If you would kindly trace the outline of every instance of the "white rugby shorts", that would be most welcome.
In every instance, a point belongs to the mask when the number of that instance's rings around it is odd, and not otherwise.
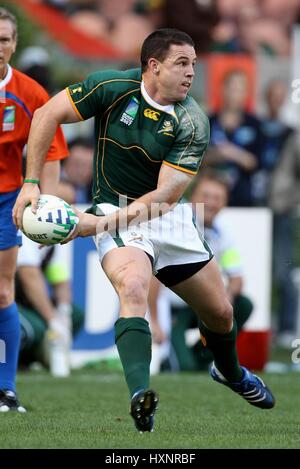
[[[144,251],[152,258],[153,270],[154,276],[162,269],[168,266],[172,266],[207,262],[212,258],[213,254],[193,220],[193,213],[191,205],[187,203],[179,203],[174,208],[162,216],[140,224],[135,226],[130,226],[125,229],[121,229],[111,234],[108,232],[101,233],[95,236],[94,239],[101,263],[106,254],[113,249],[124,246],[128,246],[135,247]],[[108,215],[119,209],[119,207],[107,203],[97,204],[96,215]]]

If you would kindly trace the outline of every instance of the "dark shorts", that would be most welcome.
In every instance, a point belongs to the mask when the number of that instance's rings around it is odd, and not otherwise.
[[[167,266],[159,270],[156,275],[156,278],[167,287],[172,287],[191,277],[200,270],[207,265],[207,263],[211,260],[213,256],[208,260],[200,262],[188,264],[175,265]]]
[[[12,214],[12,210],[17,197],[19,192],[19,188],[18,190],[11,192],[4,193],[0,193],[0,250],[5,250],[13,247],[22,245],[22,235],[20,231],[16,227],[13,221]]]

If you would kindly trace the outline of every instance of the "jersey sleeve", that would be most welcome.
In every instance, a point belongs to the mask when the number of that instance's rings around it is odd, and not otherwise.
[[[192,174],[197,174],[205,152],[208,146],[210,133],[209,128],[209,122],[207,117],[200,111],[198,113],[185,110],[179,124],[179,127],[175,142],[167,156],[164,160],[163,163],[185,172]]]
[[[109,87],[108,86],[112,81],[112,74],[108,72],[97,72],[88,76],[87,79],[79,83],[73,84],[67,87],[66,89],[68,96],[75,111],[81,120],[85,120],[103,112],[107,107],[109,99],[107,91]]]

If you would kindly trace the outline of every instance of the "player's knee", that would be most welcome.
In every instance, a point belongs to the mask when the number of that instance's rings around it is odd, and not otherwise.
[[[125,279],[121,288],[121,294],[124,300],[127,304],[129,303],[141,305],[147,301],[148,289],[148,282],[141,276],[135,275],[129,277]]]
[[[220,333],[225,334],[230,332],[232,328],[233,320],[233,308],[231,304],[227,301],[221,306],[220,307],[217,315],[218,331]]]
[[[224,329],[226,329],[225,333],[229,333],[232,329],[233,321],[233,309],[232,305],[228,302],[226,302],[224,306],[223,317],[222,315],[223,321],[223,325]]]
[[[11,288],[10,289],[8,285],[1,285],[0,288],[0,308],[4,308],[8,306],[12,303],[13,299],[13,292]]]

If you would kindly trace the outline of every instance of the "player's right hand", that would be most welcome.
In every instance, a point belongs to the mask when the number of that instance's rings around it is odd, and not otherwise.
[[[36,213],[37,209],[38,200],[40,196],[40,190],[38,185],[33,183],[24,183],[13,208],[13,220],[16,226],[20,229],[22,229],[23,213],[27,205],[31,204],[31,209],[33,213]]]

